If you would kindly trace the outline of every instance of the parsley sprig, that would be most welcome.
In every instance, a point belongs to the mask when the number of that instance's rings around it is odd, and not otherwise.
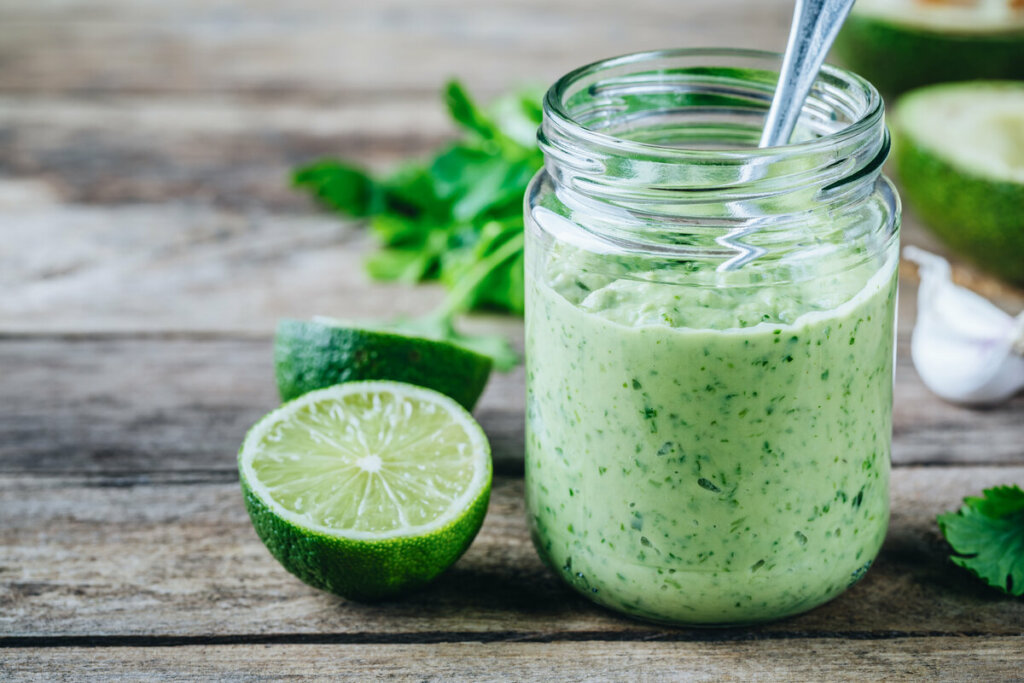
[[[949,558],[956,564],[969,570],[989,585],[1013,596],[1024,596],[1024,492],[1018,485],[996,487],[984,490],[983,497],[967,497],[959,511],[939,515],[936,522],[955,553]]]
[[[412,283],[439,279],[451,291],[438,309],[422,317],[372,324],[376,328],[453,342],[491,357],[498,369],[509,370],[519,359],[504,338],[470,336],[457,333],[453,319],[462,312],[483,308],[520,314],[524,311],[523,198],[528,182],[544,162],[534,139],[541,117],[540,92],[526,91],[497,99],[487,111],[476,105],[458,82],[450,81],[443,90],[448,111],[463,133],[460,139],[438,151],[430,160],[409,162],[390,174],[377,177],[355,164],[328,158],[295,170],[293,185],[309,192],[328,208],[347,216],[366,219],[381,245],[365,264],[374,279]]]
[[[543,163],[534,139],[540,121],[539,92],[524,92],[500,98],[486,111],[476,105],[457,81],[448,82],[444,92],[449,113],[462,130],[463,136],[427,160],[407,163],[389,175],[376,177],[357,165],[329,158],[295,170],[293,184],[311,193],[326,206],[349,217],[366,218],[382,246],[366,262],[369,274],[379,280],[413,282],[437,279],[452,289],[478,264],[516,240],[520,246],[508,258],[491,261],[491,267],[460,300],[467,310],[484,308],[521,314],[524,310],[522,236],[523,229],[522,202],[528,182]]]

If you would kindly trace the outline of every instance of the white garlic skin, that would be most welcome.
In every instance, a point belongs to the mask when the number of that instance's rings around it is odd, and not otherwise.
[[[904,250],[904,256],[920,266],[921,282],[918,295],[918,313],[912,337],[911,352],[915,367],[926,386],[939,396],[951,402],[969,405],[990,405],[1007,400],[1024,388],[1024,314],[1015,319],[999,309],[983,297],[952,282],[950,264],[940,257],[909,245]]]

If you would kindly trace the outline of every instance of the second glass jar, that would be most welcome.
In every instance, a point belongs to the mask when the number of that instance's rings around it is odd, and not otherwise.
[[[892,185],[879,173],[890,146],[880,98],[870,85],[847,71],[823,68],[791,145],[755,149],[780,62],[779,55],[736,50],[681,50],[630,55],[584,67],[562,78],[547,94],[540,138],[546,165],[526,193],[527,385],[526,495],[531,532],[540,556],[572,587],[597,602],[636,617],[677,624],[727,625],[763,621],[802,612],[835,597],[864,574],[881,546],[887,527],[899,206]]]

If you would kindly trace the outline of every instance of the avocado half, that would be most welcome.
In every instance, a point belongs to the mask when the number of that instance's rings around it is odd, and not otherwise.
[[[909,92],[897,101],[890,118],[894,141],[893,157],[902,194],[924,224],[952,249],[983,269],[1017,285],[1024,285],[1024,81],[973,81],[929,86]]]
[[[916,87],[933,83],[979,79],[1024,79],[1024,4],[1018,0],[955,0],[858,0],[835,43],[835,55],[843,65],[868,79],[884,94],[895,95]]]

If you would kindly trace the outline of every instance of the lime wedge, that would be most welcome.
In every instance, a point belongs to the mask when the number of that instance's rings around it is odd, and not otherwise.
[[[395,332],[332,324],[319,321],[286,320],[279,321],[274,344],[275,373],[282,400],[290,400],[307,392],[343,382],[366,380],[389,380],[405,382],[434,389],[453,398],[468,410],[472,409],[486,385],[492,366],[490,358],[449,342]]]
[[[489,444],[482,430],[465,409],[450,398],[432,390],[398,382],[370,381],[347,383],[308,393],[263,417],[247,434],[238,457],[241,484],[247,509],[259,537],[286,569],[312,586],[353,599],[368,601],[388,597],[423,586],[460,558],[479,530],[488,504],[492,472]]]

